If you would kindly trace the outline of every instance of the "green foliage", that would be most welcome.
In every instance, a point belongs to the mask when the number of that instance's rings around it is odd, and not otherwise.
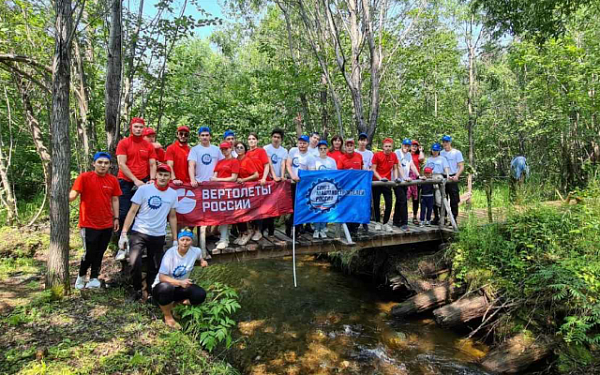
[[[207,297],[205,302],[198,306],[186,306],[180,305],[176,308],[184,320],[184,331],[191,336],[198,340],[201,345],[209,351],[212,351],[220,343],[225,342],[226,349],[230,347],[232,343],[232,329],[235,325],[235,321],[230,318],[241,306],[238,301],[238,294],[233,288],[221,283],[216,282],[206,286]]]
[[[489,284],[494,291],[504,299],[513,301],[520,307],[516,315],[535,322],[545,331],[549,329],[560,337],[566,345],[597,345],[600,341],[600,202],[596,195],[580,204],[555,207],[540,205],[529,207],[523,211],[510,213],[506,222],[482,227],[473,221],[464,226],[457,242],[452,245],[450,250],[456,278],[474,288]],[[586,191],[597,192],[599,183],[594,183]]]

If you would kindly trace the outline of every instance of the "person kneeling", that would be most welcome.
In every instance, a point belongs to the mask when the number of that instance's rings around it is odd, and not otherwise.
[[[200,248],[191,246],[193,242],[193,234],[189,229],[184,229],[178,235],[177,245],[170,248],[165,254],[163,258],[157,275],[153,285],[153,298],[158,304],[164,315],[165,322],[169,327],[180,329],[181,327],[175,320],[172,313],[173,308],[176,303],[182,303],[188,305],[198,305],[204,302],[206,295],[206,291],[202,288],[191,281],[189,276],[194,267],[196,261],[199,260],[201,267],[205,267],[209,264],[202,258],[202,251]]]

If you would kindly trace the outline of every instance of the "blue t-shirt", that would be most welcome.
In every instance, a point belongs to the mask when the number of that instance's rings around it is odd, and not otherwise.
[[[463,162],[464,162],[464,160],[462,154],[459,150],[455,149],[452,149],[449,151],[442,150],[440,154],[442,156],[446,158],[448,162],[449,168],[449,174],[452,175],[456,174],[458,170],[458,163]]]
[[[427,167],[432,168],[432,172],[435,174],[444,174],[445,172],[445,168],[449,168],[448,160],[444,157],[443,156],[439,156],[435,157],[431,156],[426,160],[425,167]]]

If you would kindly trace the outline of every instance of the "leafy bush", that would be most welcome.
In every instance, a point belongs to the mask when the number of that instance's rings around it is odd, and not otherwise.
[[[224,341],[227,348],[231,346],[232,342],[231,329],[237,324],[229,317],[241,307],[238,301],[238,294],[233,288],[218,282],[216,282],[205,287],[207,294],[206,302],[198,306],[178,306],[176,310],[184,320],[184,331],[199,341],[201,345],[209,351],[211,351],[220,343]]]
[[[526,323],[517,327],[539,327],[539,331],[554,332],[567,347],[575,345],[592,347],[600,343],[600,203],[597,193],[598,188],[594,185],[578,195],[590,197],[581,204],[556,207],[544,205],[529,207],[525,211],[511,213],[504,224],[480,226],[473,219],[461,229],[458,240],[450,249],[456,279],[474,288],[485,285],[504,301],[510,300],[515,312],[512,316],[524,319]]]

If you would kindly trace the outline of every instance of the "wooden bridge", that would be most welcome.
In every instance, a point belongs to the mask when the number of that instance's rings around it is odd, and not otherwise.
[[[296,254],[313,254],[337,251],[345,251],[387,247],[434,241],[440,241],[448,238],[455,232],[449,227],[432,226],[420,227],[410,224],[408,233],[395,226],[392,232],[382,231],[375,231],[375,223],[371,222],[367,233],[360,228],[358,234],[353,236],[354,243],[349,243],[343,238],[332,238],[334,230],[330,224],[328,238],[324,239],[313,239],[311,234],[304,234],[296,237]],[[209,243],[207,247],[212,257],[211,262],[215,263],[284,257],[292,255],[292,239],[276,228],[274,238],[263,238],[258,241],[251,241],[244,246],[233,245],[230,241],[230,247],[222,250],[217,250],[214,243]]]
[[[329,225],[328,239],[314,239],[311,234],[296,235],[296,255],[324,253],[338,251],[350,251],[373,248],[378,248],[444,240],[451,236],[459,229],[451,216],[447,215],[453,225],[449,227],[442,225],[420,227],[413,224],[408,224],[409,230],[404,231],[394,226],[392,231],[375,231],[375,221],[368,224],[369,231],[364,231],[362,225],[357,234],[352,235],[351,241],[341,233],[341,237],[333,237],[336,230]],[[233,244],[233,238],[230,238],[229,247],[225,249],[216,249],[215,243],[206,239],[205,226],[201,232],[198,226],[198,246],[209,251],[210,259],[214,263],[284,257],[292,255],[293,243],[292,239],[279,229],[276,228],[274,237],[264,237],[258,241],[251,241],[243,246]],[[438,185],[442,196],[445,196],[446,179],[431,179],[397,182],[373,182],[373,186],[404,186],[429,184]],[[449,201],[445,199],[440,211],[440,215],[443,219],[450,210]]]

